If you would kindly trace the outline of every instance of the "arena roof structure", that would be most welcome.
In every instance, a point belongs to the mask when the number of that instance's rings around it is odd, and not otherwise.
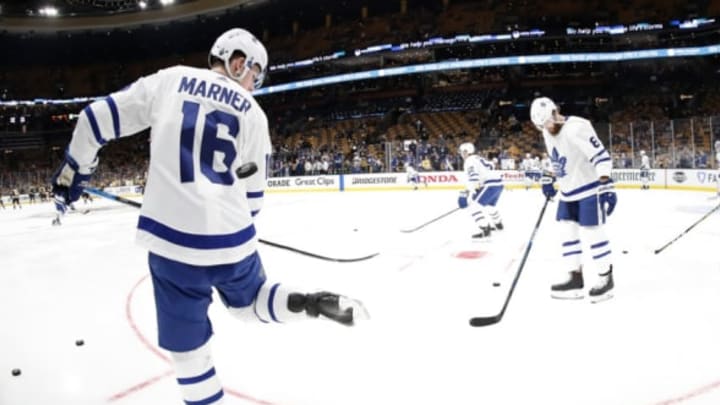
[[[33,0],[22,2],[8,2],[0,3],[0,31],[20,33],[26,32],[43,33],[51,33],[61,31],[78,31],[112,29],[120,27],[125,28],[149,24],[156,24],[187,20],[201,16],[209,16],[227,11],[234,8],[255,6],[267,2],[267,0],[63,0],[47,1]]]

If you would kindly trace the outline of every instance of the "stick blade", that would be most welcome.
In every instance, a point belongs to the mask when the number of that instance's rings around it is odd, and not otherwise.
[[[495,316],[485,317],[474,317],[469,320],[470,326],[475,327],[480,327],[492,325],[498,323],[501,318],[500,314]]]

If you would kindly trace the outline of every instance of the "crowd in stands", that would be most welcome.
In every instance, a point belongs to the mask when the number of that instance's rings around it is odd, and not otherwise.
[[[591,118],[602,141],[611,149],[616,167],[637,167],[639,152],[644,149],[653,159],[653,167],[715,167],[713,144],[720,136],[720,88],[717,84],[718,56],[621,63],[545,64],[449,71],[423,75],[395,76],[281,93],[258,97],[270,120],[274,152],[271,176],[402,171],[405,162],[421,170],[458,170],[463,166],[456,149],[462,142],[474,142],[480,152],[503,168],[516,167],[527,152],[538,157],[544,152],[543,140],[527,119],[529,101],[540,94],[554,97],[565,113]],[[653,2],[638,0],[618,3],[599,1],[590,15],[573,13],[574,2],[541,2],[533,0],[505,2],[491,0],[476,2],[452,1],[364,18],[339,18],[329,26],[304,28],[287,35],[264,34],[274,64],[327,54],[339,49],[352,50],[382,43],[397,43],[465,33],[477,34],[545,27],[552,35],[520,41],[439,47],[406,53],[344,59],[271,74],[271,82],[280,83],[329,74],[416,63],[506,55],[593,50],[612,51],[657,46],[696,46],[719,42],[720,36],[716,26],[706,30],[630,36],[626,38],[592,37],[569,38],[560,34],[569,21],[581,25],[599,21],[631,23],[639,6],[651,11],[657,22],[694,13],[710,16],[713,6],[668,0]],[[164,28],[147,43],[138,43],[138,57],[108,53],[107,42],[127,42],[144,31],[113,32],[105,38],[95,32],[57,37],[55,46],[43,45],[43,57],[66,62],[39,66],[29,51],[5,63],[8,67],[0,70],[0,100],[44,97],[59,98],[102,95],[117,90],[141,76],[176,63],[205,66],[207,44],[216,33],[204,30],[167,55],[152,50],[153,41],[166,41],[173,33],[210,23],[221,27],[232,14],[208,22],[200,19],[185,26]],[[45,186],[66,145],[78,114],[88,102],[66,104],[0,105],[0,194],[5,195],[12,189],[29,190]],[[96,186],[143,184],[146,177],[149,135],[145,134],[111,143],[101,153],[101,164],[93,180]],[[69,47],[73,41],[83,41],[88,47]],[[23,43],[10,40],[8,50]]]

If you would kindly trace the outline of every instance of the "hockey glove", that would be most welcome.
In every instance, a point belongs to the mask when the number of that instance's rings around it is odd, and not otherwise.
[[[542,191],[546,198],[549,199],[553,198],[557,193],[557,191],[554,186],[555,182],[555,177],[545,176],[541,178],[542,187]]]
[[[70,204],[79,199],[83,191],[96,168],[98,163],[97,157],[90,165],[80,167],[76,161],[67,153],[64,160],[51,179],[52,189],[53,194],[62,198],[65,204]]]
[[[598,189],[598,201],[602,210],[604,214],[610,216],[614,210],[617,202],[617,196],[614,190],[614,185],[611,179],[606,182],[601,184]]]
[[[466,190],[462,190],[464,191],[461,191],[458,197],[458,204],[459,208],[463,209],[467,207],[468,205],[468,196],[469,192]]]

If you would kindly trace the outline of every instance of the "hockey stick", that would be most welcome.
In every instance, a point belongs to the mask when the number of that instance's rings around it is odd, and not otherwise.
[[[370,259],[378,255],[380,253],[374,253],[366,256],[354,258],[335,258],[321,255],[295,248],[285,245],[258,238],[258,242],[277,248],[287,250],[303,255],[314,258],[324,260],[344,263],[361,261]],[[94,188],[86,187],[85,191],[95,195],[138,208],[142,206],[139,202],[119,196]]]
[[[502,318],[507,308],[519,278],[527,259],[533,243],[534,239],[542,220],[547,206],[550,199],[547,198],[541,210],[535,226],[533,230],[511,286],[501,311],[497,315],[486,317],[474,317],[469,320],[470,325],[474,327],[479,327],[486,326],[498,323]]]
[[[100,189],[88,187],[87,186],[84,190],[89,193],[108,199],[112,200],[132,206],[136,208],[141,208],[141,203],[136,201],[106,192]]]
[[[669,242],[654,251],[655,254],[658,254],[686,234],[697,225],[708,217],[713,213],[719,209],[720,209],[720,204],[708,212],[702,217],[681,233]]]
[[[421,229],[447,216],[461,209],[458,207],[435,218],[414,228],[401,230],[401,232],[406,233],[411,233]]]
[[[374,253],[366,256],[354,258],[335,258],[321,255],[313,253],[281,244],[261,239],[258,241],[269,246],[290,251],[296,253],[318,259],[329,261],[340,262],[342,263],[355,262],[367,260],[379,255],[379,253]]]

